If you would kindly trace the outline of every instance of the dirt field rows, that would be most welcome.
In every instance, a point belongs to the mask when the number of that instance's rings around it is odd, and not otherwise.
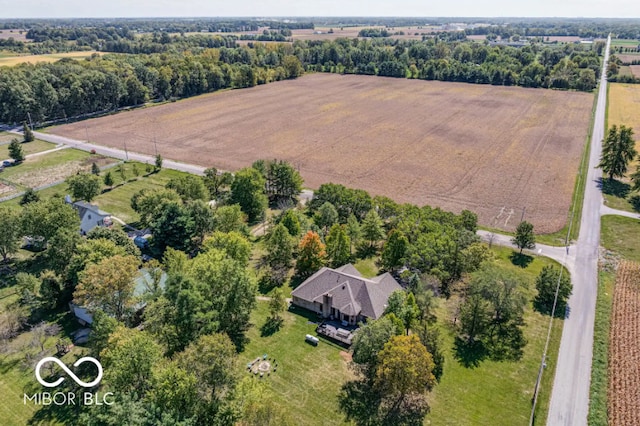
[[[508,230],[514,230],[526,207],[525,218],[533,222],[538,232],[555,232],[565,224],[589,122],[593,96],[584,93],[358,76],[315,74],[296,79],[252,88],[207,95],[164,105],[52,128],[53,133],[111,146],[144,153],[154,155],[156,139],[158,152],[167,158],[230,170],[246,167],[259,158],[283,158],[300,169],[308,187],[316,188],[322,183],[335,182],[389,196],[400,202],[431,205],[454,211],[466,208],[478,212],[481,224]]]
[[[609,425],[640,425],[640,264],[623,260],[618,269],[613,300],[609,353]]]

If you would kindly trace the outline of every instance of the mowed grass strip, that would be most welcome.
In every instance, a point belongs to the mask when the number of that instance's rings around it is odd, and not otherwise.
[[[440,299],[438,309],[438,323],[441,329],[445,359],[444,372],[441,383],[436,386],[430,398],[431,411],[427,416],[425,424],[434,425],[476,425],[499,426],[528,425],[534,388],[549,326],[549,317],[533,311],[531,303],[527,306],[524,319],[526,324],[524,332],[527,342],[522,359],[515,362],[482,361],[477,368],[466,368],[455,359],[453,347],[456,333],[453,323],[460,301],[456,296],[448,300]],[[555,319],[547,359],[547,366],[543,374],[535,417],[535,425],[545,425],[564,320]],[[513,265],[509,257],[513,251],[505,248],[495,248],[494,252],[500,265],[521,274],[528,284],[527,295],[531,300],[535,294],[534,280],[545,265],[557,264],[549,259],[537,257],[524,269]]]
[[[594,336],[589,408],[588,421],[588,425],[593,426],[605,425],[608,424],[608,414],[607,410],[608,396],[608,364],[609,336],[613,295],[615,279],[615,274],[601,270],[599,273],[598,292],[596,302],[596,312],[594,328]]]
[[[609,250],[616,252],[626,259],[638,262],[640,262],[640,221],[635,219],[625,217],[608,215],[602,217],[601,224],[601,235],[602,245]]]
[[[265,354],[278,363],[277,371],[262,378],[254,377],[255,380],[261,380],[266,383],[271,402],[285,409],[299,426],[307,426],[325,425],[330,426],[344,424],[344,418],[338,408],[338,394],[343,383],[353,377],[347,366],[347,362],[341,355],[343,349],[321,338],[317,348],[305,342],[305,334],[316,335],[315,331],[316,325],[308,321],[316,319],[315,314],[296,308],[283,314],[284,322],[281,330],[270,336],[260,337],[260,330],[269,315],[268,301],[257,301],[257,307],[251,315],[253,326],[246,335],[250,340],[240,358],[240,367],[243,375],[252,375],[246,368],[246,364]]]
[[[40,140],[34,140],[34,141],[26,143],[21,144],[24,154],[28,155],[54,149],[58,145]],[[9,143],[5,143],[0,145],[0,160],[10,159],[9,150]],[[18,140],[22,140],[21,136],[17,136]],[[0,134],[0,141],[2,137]]]

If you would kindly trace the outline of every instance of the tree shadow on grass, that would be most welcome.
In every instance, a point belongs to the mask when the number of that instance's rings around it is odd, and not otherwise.
[[[553,307],[553,301],[541,301],[537,296],[533,301],[533,306],[536,311],[544,315],[551,315]],[[568,308],[566,303],[562,303],[558,302],[555,312],[554,317],[561,319],[566,319],[568,316]]]
[[[277,318],[269,317],[260,329],[261,333],[261,337],[267,337],[272,335],[279,331],[283,324],[283,318]]]
[[[604,194],[611,195],[616,197],[626,199],[632,187],[628,184],[617,180],[611,180],[607,178],[599,178],[597,182],[598,186]]]
[[[465,368],[474,368],[479,366],[480,362],[487,358],[488,352],[482,342],[477,340],[472,342],[468,342],[458,336],[455,338],[454,349],[454,356]]]
[[[524,269],[528,267],[533,260],[533,256],[528,255],[523,253],[515,252],[515,251],[510,255],[510,259],[513,265],[518,266]]]

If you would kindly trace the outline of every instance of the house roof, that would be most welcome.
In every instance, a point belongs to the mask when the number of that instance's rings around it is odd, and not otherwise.
[[[336,269],[322,268],[306,280],[291,293],[294,296],[307,301],[322,303],[325,295],[332,296],[332,307],[347,315],[362,315],[376,320],[383,314],[388,298],[393,291],[402,289],[393,277],[387,273],[371,279],[363,278],[351,263]]]
[[[88,212],[92,213],[97,216],[105,217],[110,216],[110,214],[99,209],[99,207],[84,201],[78,201],[71,204],[77,209],[80,219]]]

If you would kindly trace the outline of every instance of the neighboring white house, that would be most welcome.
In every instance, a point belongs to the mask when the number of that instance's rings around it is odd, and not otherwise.
[[[367,319],[378,319],[384,312],[389,297],[393,291],[403,289],[396,280],[388,273],[369,279],[362,277],[352,264],[348,264],[336,269],[322,268],[306,280],[292,292],[292,303],[322,315],[323,318],[329,318],[344,321],[352,326]]]
[[[101,210],[96,206],[84,201],[78,201],[70,204],[77,210],[81,221],[80,229],[81,235],[85,235],[94,228],[98,226],[108,227],[112,225],[111,216],[110,214]]]

